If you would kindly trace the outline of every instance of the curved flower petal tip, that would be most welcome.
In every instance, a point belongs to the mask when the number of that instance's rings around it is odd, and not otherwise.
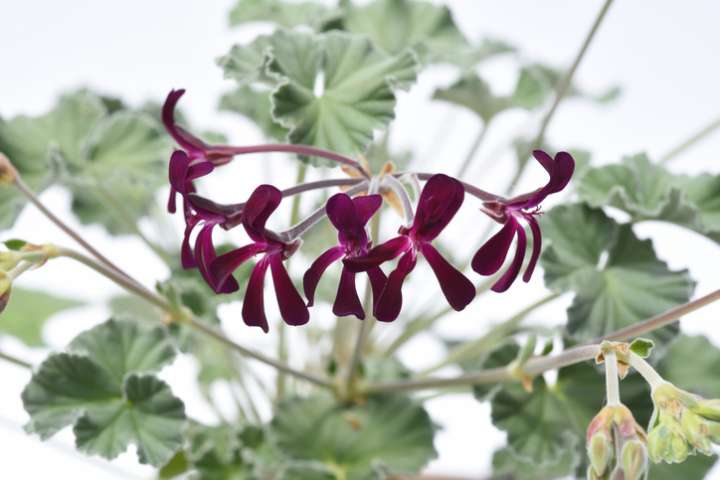
[[[492,237],[484,244],[480,248],[473,257],[471,266],[473,270],[482,275],[491,275],[495,273],[500,269],[504,262],[515,234],[515,230],[517,223],[508,221],[499,232]]]
[[[270,215],[277,209],[281,202],[282,198],[282,192],[272,185],[260,185],[253,191],[245,205],[242,216],[242,223],[249,236],[256,241],[264,241],[266,236],[265,225]]]
[[[438,174],[432,176],[427,182],[421,193],[416,211],[413,227],[417,235],[425,241],[431,241],[438,236],[449,223],[460,208],[464,199],[464,187],[458,180],[443,174]]]

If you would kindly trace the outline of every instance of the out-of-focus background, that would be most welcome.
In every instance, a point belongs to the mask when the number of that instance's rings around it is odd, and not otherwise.
[[[73,1],[27,0],[0,2],[0,116],[44,113],[62,92],[84,86],[140,104],[149,99],[161,101],[171,88],[187,88],[182,108],[195,125],[222,131],[234,142],[247,143],[259,140],[258,131],[235,116],[217,112],[217,98],[231,87],[214,61],[234,43],[246,41],[271,28],[263,25],[229,29],[226,16],[234,0]],[[616,1],[575,77],[580,86],[598,90],[617,84],[623,89],[620,100],[602,107],[571,99],[562,104],[549,131],[549,141],[560,148],[580,147],[590,151],[599,163],[617,161],[622,155],[645,151],[658,156],[720,114],[720,70],[716,64],[720,43],[720,4],[709,0]],[[602,3],[598,0],[492,1],[457,0],[441,2],[451,6],[461,28],[472,40],[490,36],[508,41],[530,58],[563,67],[571,61]],[[111,463],[74,454],[71,434],[66,430],[45,444],[21,431],[26,418],[19,395],[30,374],[9,364],[0,363],[0,462],[3,479],[40,479],[50,475],[81,479],[148,478],[152,470],[138,465],[131,451]],[[477,118],[450,105],[427,100],[436,86],[450,83],[454,77],[450,68],[439,67],[423,74],[409,93],[401,93],[394,130],[395,147],[411,149],[423,162],[424,170],[455,172],[478,128]],[[489,472],[492,450],[503,442],[503,435],[490,424],[489,407],[466,395],[444,396],[427,404],[435,421],[443,427],[435,442],[440,454],[428,471],[481,477]],[[85,300],[90,306],[53,317],[45,332],[48,345],[59,350],[77,333],[107,317],[102,301],[119,290],[76,264],[60,261],[24,278],[19,282]],[[720,267],[716,246],[701,236],[667,225],[650,223],[638,226],[638,235],[653,238],[659,256],[675,268],[689,268],[699,295],[717,287]],[[508,294],[483,297],[465,312],[447,317],[437,329],[446,336],[471,338],[490,324],[545,293],[540,274],[528,285],[518,282]],[[538,124],[511,112],[496,121],[476,159],[480,167],[470,169],[468,179],[489,190],[505,183],[512,172],[509,152],[502,149],[511,131],[535,132]],[[166,267],[134,239],[110,239],[99,227],[82,228],[89,239],[148,286],[166,274]],[[294,172],[289,161],[274,163],[271,173],[266,158],[235,165],[209,186],[219,199],[231,199],[238,189],[248,190],[261,180],[290,186]],[[162,373],[195,418],[213,419],[205,403],[192,388],[193,363],[183,357]],[[11,232],[2,232],[2,239],[14,237],[69,244],[69,240],[29,207]],[[718,171],[720,135],[714,136],[670,164],[676,172]],[[274,339],[243,326],[238,307],[232,305],[222,311],[224,329],[244,343],[268,349]],[[682,326],[685,331],[706,333],[720,346],[720,307],[714,306],[692,315]],[[422,337],[401,352],[405,363],[418,367],[436,362],[443,354],[437,343]],[[498,91],[511,90],[515,79],[507,61],[501,58],[482,64],[482,71]],[[532,322],[560,323],[569,297],[533,312]],[[59,215],[70,218],[69,196],[59,189],[49,189],[42,198]],[[27,349],[11,339],[0,338],[1,349],[38,362],[47,352]],[[466,207],[454,232],[459,240],[473,233],[472,208]],[[543,173],[534,167],[522,181],[530,190],[543,181]],[[455,247],[466,255],[472,246],[456,240]],[[720,478],[718,467],[709,478]]]

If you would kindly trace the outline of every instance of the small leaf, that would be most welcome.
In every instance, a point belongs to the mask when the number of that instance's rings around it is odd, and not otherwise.
[[[452,85],[446,88],[436,90],[433,95],[434,99],[441,100],[470,109],[487,124],[496,114],[513,106],[507,98],[494,95],[489,85],[475,73],[471,73],[462,77]]]
[[[398,473],[416,473],[431,459],[436,455],[433,445],[434,428],[428,415],[423,408],[411,400],[400,396],[370,398],[363,406],[341,407],[330,396],[316,396],[304,399],[290,399],[279,406],[271,425],[280,449],[298,460],[314,460],[336,469],[348,480],[358,480],[370,477],[376,464],[381,464],[391,471]]]
[[[686,227],[706,236],[720,243],[720,175],[705,175],[691,176],[673,175],[661,166],[651,163],[646,154],[625,157],[621,163],[590,169],[582,178],[578,187],[578,191],[582,200],[594,207],[613,206],[622,209],[631,215],[635,221],[654,219],[671,222]]]
[[[632,341],[629,347],[631,351],[642,358],[648,358],[650,355],[654,346],[654,341],[642,338],[637,338]]]
[[[19,239],[11,239],[4,242],[3,242],[6,247],[10,250],[17,251],[21,250],[27,243],[26,241]]]
[[[437,6],[425,1],[395,0],[375,0],[365,5],[349,5],[342,21],[343,28],[353,33],[367,35],[376,46],[390,54],[398,54],[412,47],[428,62],[453,62],[459,54],[470,50],[470,45],[455,23],[450,10],[444,6]]]
[[[554,208],[541,219],[543,233],[549,244],[542,257],[546,284],[556,292],[572,290],[576,295],[568,311],[568,334],[577,341],[589,340],[656,315],[688,301],[695,286],[686,270],[672,271],[655,254],[651,241],[637,239],[630,225],[619,225],[601,211],[578,205],[567,205]],[[676,334],[678,326],[674,325],[654,332],[650,337],[655,341],[667,342]]]
[[[8,306],[0,315],[0,333],[16,337],[31,347],[40,347],[45,345],[42,334],[45,323],[54,315],[63,311],[81,306],[83,304],[76,300],[49,294],[45,292],[27,289],[19,287],[13,287]]]
[[[135,322],[110,320],[74,338],[69,352],[50,355],[40,366],[23,392],[22,397],[25,408],[31,418],[26,430],[39,434],[42,439],[48,438],[67,425],[74,425],[77,447],[82,451],[112,459],[124,451],[131,442],[137,446],[140,462],[157,466],[164,465],[182,445],[182,431],[185,421],[184,407],[181,401],[174,397],[166,384],[152,375],[140,375],[147,372],[155,372],[174,358],[174,350],[161,328],[141,326]]]

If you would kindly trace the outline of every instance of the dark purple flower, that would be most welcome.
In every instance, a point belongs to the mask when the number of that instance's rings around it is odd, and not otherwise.
[[[400,235],[371,249],[365,256],[345,259],[344,264],[354,271],[366,271],[394,258],[401,256],[395,270],[390,273],[384,289],[375,303],[374,314],[378,320],[390,322],[397,318],[402,306],[402,286],[406,277],[415,267],[418,253],[422,254],[427,260],[436,276],[443,292],[451,307],[458,311],[462,310],[471,302],[475,295],[475,287],[463,274],[446,261],[431,243],[448,224],[462,205],[464,198],[464,189],[462,184],[454,178],[438,173],[430,178],[423,189],[419,199],[413,224],[409,227],[401,227],[399,231]]]
[[[304,275],[304,289],[308,302],[308,307],[313,305],[316,287],[324,271],[333,263],[342,258],[348,259],[367,255],[370,245],[365,226],[382,204],[382,195],[369,195],[352,198],[344,193],[338,193],[328,200],[325,208],[327,216],[338,231],[338,245],[327,250],[316,259]],[[344,265],[333,308],[333,313],[338,316],[354,315],[360,319],[365,319],[365,314],[356,289],[355,278],[356,273]],[[385,285],[386,277],[377,265],[366,270],[375,300],[379,297]]]
[[[501,292],[506,291],[516,279],[522,267],[526,251],[527,241],[524,228],[520,220],[527,222],[533,236],[533,247],[530,260],[523,276],[523,281],[529,282],[541,252],[541,232],[535,217],[540,214],[540,204],[548,195],[559,192],[565,188],[573,174],[575,162],[568,152],[558,152],[554,160],[546,153],[536,149],[532,154],[548,173],[550,178],[546,185],[532,192],[504,201],[485,202],[484,211],[498,222],[504,224],[503,228],[483,245],[476,253],[472,261],[473,270],[483,275],[491,275],[497,272],[503,264],[510,248],[513,238],[517,236],[515,256],[509,268],[492,287],[492,291]]]
[[[210,237],[213,226],[206,225],[200,233],[198,238],[207,231],[200,249],[196,248],[196,257],[201,271],[206,268],[214,288],[224,290],[234,287],[233,291],[238,289],[237,283],[231,275],[241,265],[256,255],[263,254],[252,270],[245,293],[242,314],[245,323],[250,326],[258,326],[268,333],[268,325],[264,310],[264,281],[268,268],[271,272],[281,316],[286,323],[292,325],[303,325],[309,321],[309,313],[304,301],[293,285],[283,261],[295,252],[300,242],[286,243],[277,234],[265,228],[267,220],[280,204],[282,197],[280,190],[270,185],[261,185],[255,189],[243,208],[242,225],[253,242],[215,258]]]
[[[169,174],[171,189],[168,201],[168,211],[172,213],[176,212],[176,194],[180,193],[184,198],[190,193],[194,192],[193,180],[209,174],[217,166],[222,165],[230,161],[234,154],[232,148],[227,146],[209,145],[193,135],[177,124],[174,117],[175,107],[186,90],[181,89],[171,91],[168,95],[162,108],[162,121],[167,131],[181,148],[173,153],[170,161]]]

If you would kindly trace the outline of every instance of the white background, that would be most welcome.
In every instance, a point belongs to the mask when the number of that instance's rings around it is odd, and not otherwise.
[[[38,114],[50,107],[59,93],[82,85],[121,96],[132,104],[162,99],[171,87],[188,88],[182,106],[196,125],[223,130],[236,142],[258,141],[258,132],[235,116],[216,113],[217,96],[231,86],[213,61],[234,43],[247,40],[265,27],[230,30],[225,19],[233,0],[214,1],[168,0],[111,2],[100,0],[1,0],[0,5],[0,115]],[[616,162],[622,155],[645,150],[660,155],[720,114],[718,54],[720,6],[716,1],[616,1],[576,75],[581,86],[598,91],[616,83],[623,87],[623,97],[608,108],[572,100],[561,105],[548,136],[558,148],[582,147],[591,150],[599,163]],[[471,38],[499,37],[519,46],[525,58],[566,66],[571,61],[602,2],[596,1],[459,1],[450,1],[462,30]],[[67,430],[46,444],[20,431],[26,419],[19,396],[29,374],[13,366],[0,363],[0,475],[4,478],[40,479],[52,475],[79,479],[148,478],[151,470],[137,465],[133,454],[126,454],[112,464],[72,454],[72,438]],[[396,131],[397,147],[412,148],[426,170],[454,172],[480,125],[471,115],[443,104],[425,102],[435,85],[452,81],[452,69],[439,69],[424,75],[410,94],[401,94]],[[489,422],[489,408],[464,394],[431,401],[429,406],[435,421],[444,426],[436,441],[440,456],[429,471],[480,477],[489,473],[491,452],[504,438]],[[88,301],[91,307],[54,317],[46,331],[48,344],[57,350],[78,332],[106,318],[102,301],[118,289],[68,261],[58,261],[20,281],[23,285],[40,286]],[[698,282],[697,295],[718,287],[718,249],[711,242],[692,233],[665,225],[643,224],[636,230],[641,237],[653,237],[658,254],[674,268],[688,268]],[[437,329],[447,336],[470,339],[544,293],[540,271],[529,285],[517,284],[508,295],[483,297],[464,313],[448,317]],[[532,133],[537,126],[520,113],[508,113],[497,122],[478,156],[478,162],[492,167],[473,169],[468,179],[489,190],[503,183],[510,171],[510,158],[503,149],[510,133],[520,128]],[[86,236],[148,285],[166,274],[165,267],[133,239],[109,240],[99,228],[87,228]],[[163,374],[186,402],[189,413],[203,420],[214,418],[192,388],[192,361],[181,359]],[[234,198],[240,174],[245,190],[261,179],[268,181],[269,159],[263,157],[250,167],[227,169],[228,174],[214,183],[216,197]],[[719,134],[673,162],[672,169],[684,172],[710,171],[718,173]],[[68,240],[34,211],[26,210],[15,229],[1,236],[69,244]],[[243,328],[236,305],[224,310],[224,327],[238,340],[268,350],[274,339]],[[713,306],[692,315],[682,324],[685,331],[706,333],[720,345],[720,308]],[[408,365],[422,367],[440,359],[442,351],[429,337],[420,339],[401,353]],[[514,81],[509,60],[497,60],[482,68],[498,91],[510,91]],[[569,296],[533,313],[531,321],[553,324],[561,321]],[[466,208],[450,231],[459,239],[478,231],[474,208]],[[10,339],[0,339],[0,348],[39,363],[46,352],[29,351]],[[54,211],[67,216],[69,199],[61,190],[50,190],[42,197]],[[273,159],[275,184],[289,186],[293,170],[289,162]],[[408,291],[422,299],[438,293],[433,282],[416,283]],[[534,189],[544,178],[537,168],[526,176],[524,186]],[[474,243],[457,242],[458,253],[466,256]],[[297,344],[295,362],[304,354]],[[720,478],[718,468],[711,477]]]

